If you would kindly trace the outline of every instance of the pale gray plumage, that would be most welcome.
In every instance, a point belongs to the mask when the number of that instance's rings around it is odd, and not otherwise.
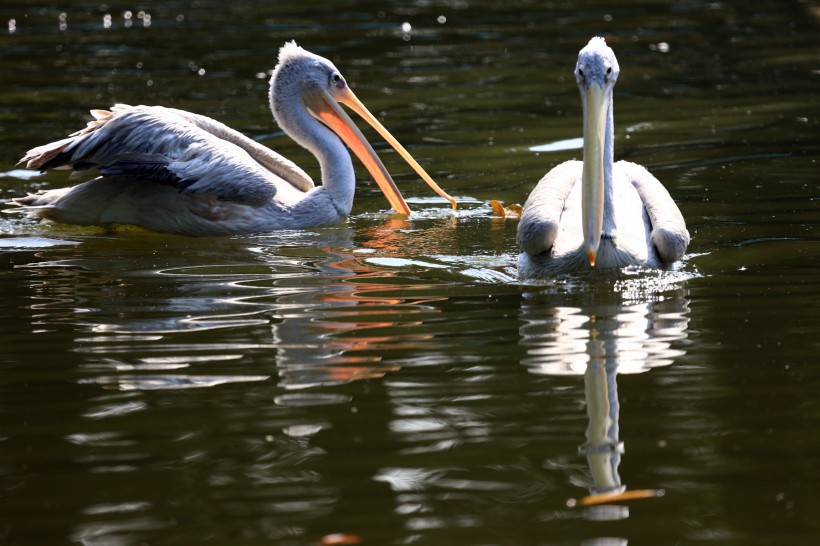
[[[93,110],[94,120],[68,138],[29,150],[20,162],[41,170],[72,166],[76,171],[97,167],[101,176],[72,188],[49,190],[13,200],[18,210],[38,218],[83,225],[110,224],[133,224],[157,231],[193,235],[217,235],[333,225],[350,215],[355,187],[355,173],[345,142],[364,162],[396,210],[408,215],[410,211],[378,157],[338,103],[343,101],[384,135],[390,135],[356,98],[333,63],[289,42],[280,50],[279,61],[271,77],[270,106],[278,125],[319,160],[323,185],[316,187],[310,177],[291,161],[213,119],[180,110],[155,106],[116,105],[109,110]],[[427,176],[402,147],[400,151],[416,171]]]
[[[519,276],[523,278],[540,278],[592,268],[618,268],[631,265],[659,268],[668,267],[683,256],[690,240],[682,214],[664,186],[642,166],[626,161],[614,162],[613,146],[614,134],[612,90],[619,73],[617,59],[602,38],[593,38],[579,54],[576,72],[584,109],[584,161],[568,161],[555,167],[538,184],[526,201],[518,229],[517,240],[521,250],[518,261]]]

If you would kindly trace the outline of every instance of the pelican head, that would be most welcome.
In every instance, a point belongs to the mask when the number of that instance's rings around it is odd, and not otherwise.
[[[410,209],[380,159],[354,123],[339,104],[346,105],[363,118],[385,138],[420,176],[438,193],[450,201],[455,209],[455,200],[444,192],[401,145],[365,107],[348,86],[346,80],[332,62],[320,56],[310,53],[292,41],[287,43],[280,49],[279,60],[271,78],[270,102],[273,115],[280,127],[301,128],[292,132],[291,136],[301,145],[318,154],[312,147],[306,124],[297,119],[307,113],[333,131],[355,154],[367,168],[394,209],[402,214],[410,214]],[[294,108],[300,101],[306,108]]]
[[[610,184],[613,160],[613,143],[611,139],[611,126],[607,129],[607,124],[612,115],[612,93],[619,74],[619,66],[612,49],[607,46],[603,38],[594,37],[579,53],[575,71],[576,80],[580,90],[583,105],[584,131],[582,183],[583,221],[584,238],[590,264],[594,265],[603,230],[605,184]]]

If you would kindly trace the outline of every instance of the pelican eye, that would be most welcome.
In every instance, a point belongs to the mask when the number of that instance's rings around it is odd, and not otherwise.
[[[331,84],[335,85],[338,87],[342,87],[345,85],[342,77],[338,72],[334,72],[330,78]]]

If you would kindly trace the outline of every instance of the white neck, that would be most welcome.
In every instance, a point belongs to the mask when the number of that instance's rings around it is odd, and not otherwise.
[[[616,234],[616,219],[614,203],[614,183],[613,179],[614,157],[614,126],[613,103],[612,95],[610,94],[606,120],[603,162],[604,186],[604,204],[602,230],[603,234],[613,236]]]
[[[285,95],[285,100],[280,99],[281,95],[274,96],[273,91],[270,98],[273,115],[280,127],[295,141],[314,155],[320,164],[322,186],[309,193],[306,198],[317,198],[319,193],[325,193],[342,217],[348,216],[351,211],[355,189],[355,174],[350,156],[346,147],[334,133],[310,114],[298,94]]]

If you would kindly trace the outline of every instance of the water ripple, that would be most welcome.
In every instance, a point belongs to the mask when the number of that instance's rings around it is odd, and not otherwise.
[[[124,391],[205,388],[234,383],[256,382],[269,380],[270,376],[253,376],[233,375],[229,376],[207,375],[128,375],[124,374],[115,376],[102,376],[78,380],[82,384],[97,384],[106,388],[112,388]]]

